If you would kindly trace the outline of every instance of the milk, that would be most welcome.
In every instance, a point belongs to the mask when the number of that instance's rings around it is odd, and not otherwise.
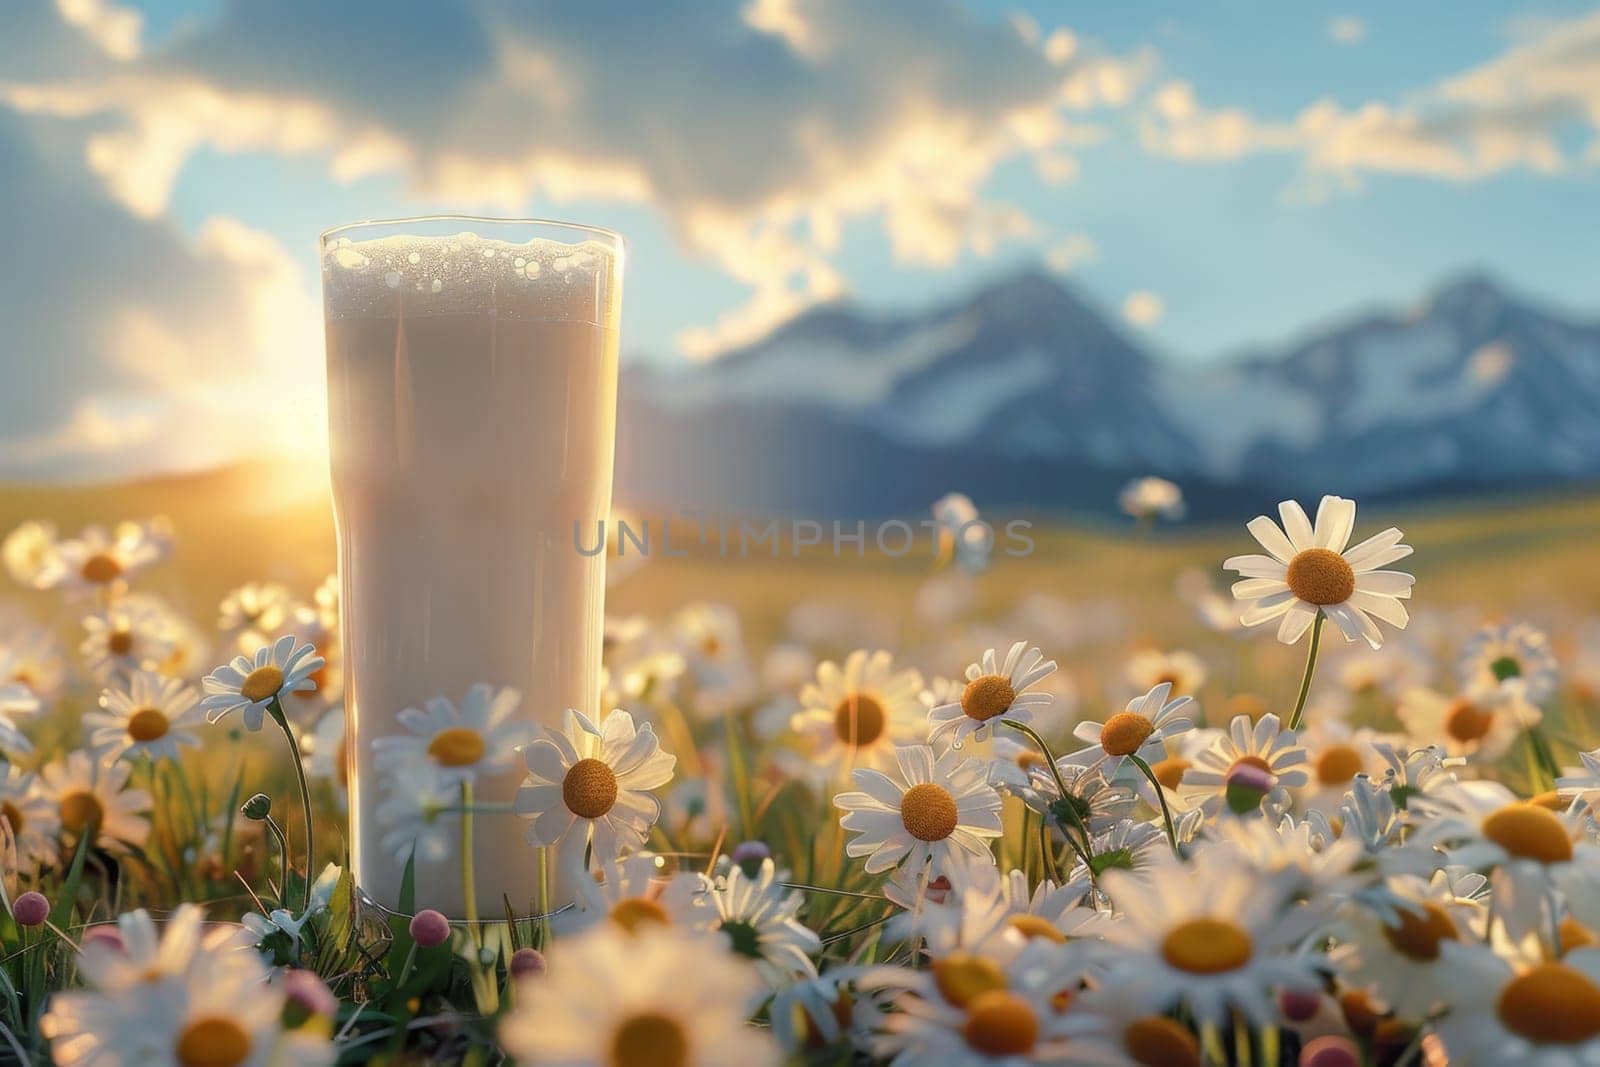
[[[378,904],[395,909],[404,863],[383,848],[376,812],[385,795],[373,759],[373,738],[404,733],[396,713],[439,695],[458,702],[475,681],[517,687],[524,695],[520,713],[531,723],[558,726],[568,706],[596,716],[603,627],[604,553],[586,557],[574,547],[574,522],[591,531],[609,511],[612,485],[620,295],[620,250],[614,238],[572,229],[573,243],[541,238],[517,244],[461,232],[440,236],[390,234],[365,240],[358,226],[353,237],[325,239],[323,256],[332,474],[341,578],[350,778],[350,844],[355,880]],[[504,898],[523,914],[536,905],[540,882],[538,851],[524,841],[525,821],[511,814],[478,814],[474,820],[477,912],[486,919],[504,915]],[[460,919],[466,914],[457,839],[453,857],[437,863],[416,862],[416,903]],[[482,806],[510,803],[524,772],[519,756],[506,774],[478,779],[475,801]]]

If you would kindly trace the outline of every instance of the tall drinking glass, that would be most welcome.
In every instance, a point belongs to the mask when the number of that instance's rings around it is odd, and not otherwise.
[[[524,696],[519,714],[529,724],[559,725],[565,708],[596,714],[603,633],[604,553],[585,557],[574,548],[574,521],[591,531],[609,510],[612,487],[622,249],[618,235],[594,228],[542,221],[433,217],[355,224],[322,234],[332,476],[343,612],[351,848],[355,879],[379,905],[396,908],[405,861],[377,813],[389,798],[417,788],[418,780],[375,766],[373,740],[406,733],[398,714],[442,695],[459,704],[474,682],[516,687]],[[527,823],[511,814],[478,814],[473,821],[476,913],[503,916],[507,897],[520,912],[537,902],[540,882],[538,854],[522,837]],[[415,870],[416,902],[467,918],[458,815],[445,813],[434,825],[442,857],[419,849]],[[520,758],[510,757],[506,771],[477,779],[473,802],[484,807],[509,804],[524,772]]]

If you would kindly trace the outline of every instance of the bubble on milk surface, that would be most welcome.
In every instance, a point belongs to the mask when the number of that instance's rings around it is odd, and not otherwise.
[[[584,321],[603,321],[615,292],[618,262],[615,250],[603,241],[564,242],[543,238],[513,243],[468,232],[438,237],[402,234],[357,241],[342,236],[325,245],[324,260],[328,313],[334,318],[375,316],[493,312],[500,317]]]

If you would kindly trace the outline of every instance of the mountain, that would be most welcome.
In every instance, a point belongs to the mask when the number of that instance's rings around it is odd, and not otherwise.
[[[1376,496],[1543,485],[1600,477],[1600,330],[1521,303],[1485,276],[1468,276],[1442,287],[1410,313],[1370,313],[1318,331],[1277,351],[1259,350],[1204,369],[1177,368],[1152,357],[1051,274],[1030,269],[998,279],[967,298],[917,314],[881,316],[846,303],[815,307],[755,344],[687,370],[630,368],[623,381],[618,495],[641,506],[851,516],[919,511],[942,493],[959,488],[983,505],[1105,512],[1124,480],[1153,472],[1180,481],[1202,513],[1231,511],[1288,494],[1311,496],[1327,491]]]

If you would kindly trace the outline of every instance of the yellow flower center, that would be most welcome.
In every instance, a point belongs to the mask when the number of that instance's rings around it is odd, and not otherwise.
[[[123,568],[113,556],[103,553],[98,553],[87,558],[80,569],[81,576],[85,581],[96,584],[107,584],[119,578],[123,572]]]
[[[1140,714],[1124,710],[1111,716],[1101,728],[1100,743],[1104,751],[1113,756],[1125,756],[1135,753],[1155,729],[1151,720]]]
[[[1540,1044],[1578,1044],[1600,1036],[1600,989],[1581,971],[1561,963],[1546,962],[1536,965],[1510,981],[1501,992],[1496,1005],[1496,1013],[1507,1028],[1530,1041]]]
[[[617,800],[619,785],[614,771],[603,761],[593,758],[580,759],[569,769],[564,777],[562,787],[563,800],[570,811],[582,818],[597,819],[608,813]]]
[[[104,818],[104,808],[100,801],[92,792],[80,790],[68,793],[62,796],[59,802],[59,815],[62,826],[71,833],[80,834],[90,827],[97,827]]]
[[[462,767],[474,764],[483,758],[486,748],[484,740],[478,732],[468,727],[449,727],[438,732],[431,740],[427,748],[428,755],[441,765],[449,767]]]
[[[1177,790],[1181,784],[1184,773],[1192,767],[1192,762],[1182,757],[1174,756],[1159,761],[1152,766],[1152,770],[1158,782],[1165,788],[1169,790]]]
[[[1017,695],[1009,679],[999,674],[987,674],[971,681],[966,685],[961,698],[962,709],[969,718],[983,722],[1002,714],[1010,708]]]
[[[1148,1016],[1134,1021],[1124,1029],[1123,1043],[1129,1057],[1145,1067],[1201,1067],[1198,1042],[1194,1034],[1172,1019],[1160,1016]]]
[[[1481,710],[1471,702],[1463,698],[1458,698],[1449,705],[1444,714],[1443,721],[1444,730],[1454,740],[1464,743],[1480,740],[1487,735],[1493,724],[1493,713]]]
[[[1398,910],[1399,926],[1384,925],[1383,934],[1391,946],[1399,953],[1414,960],[1428,962],[1439,959],[1441,942],[1458,940],[1458,930],[1449,913],[1436,903],[1425,902],[1420,913],[1403,909]]]
[[[238,1022],[225,1016],[200,1017],[186,1025],[179,1035],[175,1050],[176,1061],[184,1067],[234,1067],[246,1061],[251,1051],[251,1038]]]
[[[169,719],[163,711],[154,707],[147,707],[136,710],[129,718],[127,724],[127,733],[134,742],[148,742],[158,740],[167,734],[170,726]]]
[[[660,1013],[648,1012],[631,1016],[619,1025],[612,1036],[609,1067],[687,1067],[690,1061],[688,1036],[682,1025],[675,1019]]]
[[[259,703],[277,695],[284,683],[284,674],[278,666],[269,664],[255,669],[242,681],[240,692],[244,698],[253,703]]]
[[[1318,758],[1315,769],[1318,780],[1321,785],[1330,787],[1346,785],[1363,769],[1363,761],[1361,755],[1355,748],[1344,745],[1334,745],[1325,749]]]
[[[134,638],[131,630],[118,628],[112,631],[107,636],[106,641],[108,650],[115,655],[121,656],[126,655],[132,651],[134,644]]]
[[[1324,548],[1310,548],[1298,552],[1288,564],[1285,582],[1297,598],[1306,603],[1320,606],[1344,603],[1355,592],[1356,578],[1353,569],[1340,553]]]
[[[1558,926],[1559,954],[1563,955],[1575,949],[1594,947],[1600,944],[1600,938],[1589,928],[1569,914],[1562,919]]]
[[[19,835],[23,831],[26,821],[25,817],[19,808],[10,800],[0,801],[0,815],[10,826],[13,835]]]
[[[1171,967],[1190,973],[1206,975],[1226,973],[1244,966],[1253,956],[1253,942],[1248,933],[1232,921],[1208,917],[1199,917],[1182,922],[1167,934],[1162,945],[1162,956]]]
[[[958,810],[954,799],[947,790],[937,784],[923,783],[911,787],[902,797],[901,815],[904,828],[914,837],[925,842],[936,842],[948,838],[958,824]]]
[[[637,931],[641,926],[649,924],[670,925],[670,919],[665,909],[656,901],[643,897],[632,897],[620,901],[613,907],[609,918],[615,923],[631,933]]]
[[[963,1034],[968,1045],[981,1054],[997,1057],[1023,1055],[1033,1049],[1038,1037],[1039,1021],[1029,1003],[1022,996],[1003,990],[993,990],[978,995],[969,1006]]]
[[[999,965],[986,958],[962,951],[955,951],[933,963],[932,970],[936,986],[946,1001],[957,1007],[965,1007],[981,994],[1006,988],[1006,979]]]
[[[1039,916],[1030,914],[1017,914],[1008,918],[1007,925],[1020,933],[1027,939],[1040,939],[1056,943],[1065,943],[1066,937],[1053,924]]]
[[[871,745],[883,735],[887,718],[882,705],[871,694],[852,692],[840,701],[834,712],[834,723],[836,734],[841,742],[856,747]]]
[[[1548,809],[1526,802],[1514,802],[1492,813],[1482,823],[1482,834],[1513,857],[1547,864],[1568,861],[1574,856],[1572,842],[1561,819]]]

